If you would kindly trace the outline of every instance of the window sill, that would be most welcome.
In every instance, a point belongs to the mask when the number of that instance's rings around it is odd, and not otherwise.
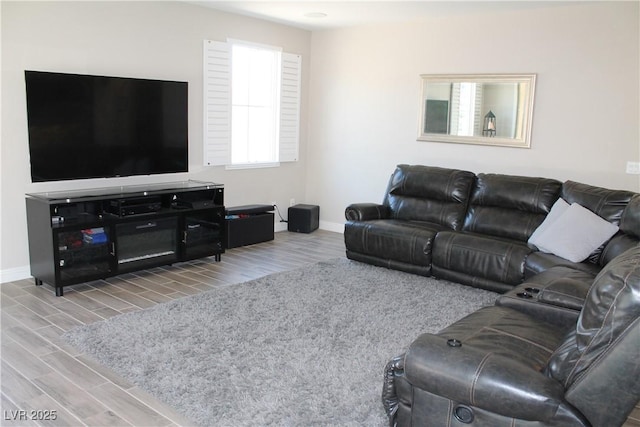
[[[227,170],[254,169],[261,168],[271,168],[280,166],[280,162],[269,162],[267,163],[256,163],[238,164],[226,165],[225,168]]]

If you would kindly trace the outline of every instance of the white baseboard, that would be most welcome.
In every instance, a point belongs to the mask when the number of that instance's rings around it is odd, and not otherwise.
[[[339,233],[344,233],[344,223],[336,223],[324,221],[320,221],[319,226],[320,229]]]
[[[5,283],[19,280],[28,279],[32,277],[30,271],[30,265],[25,265],[27,266],[18,267],[4,270],[0,270],[0,283]]]
[[[319,229],[340,233],[344,233],[344,223],[336,223],[324,221],[319,221]],[[287,223],[281,222],[275,224],[274,231],[277,232],[287,231],[288,229]]]

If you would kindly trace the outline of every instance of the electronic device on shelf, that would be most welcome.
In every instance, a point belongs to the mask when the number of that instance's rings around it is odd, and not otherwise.
[[[104,210],[106,212],[120,217],[152,213],[158,211],[162,208],[162,201],[160,196],[154,197],[130,198],[115,199],[109,200],[108,203],[105,203]]]
[[[175,195],[172,203],[172,208],[183,209],[201,209],[208,208],[214,206],[214,197],[208,197],[208,194],[188,192],[184,192]]]

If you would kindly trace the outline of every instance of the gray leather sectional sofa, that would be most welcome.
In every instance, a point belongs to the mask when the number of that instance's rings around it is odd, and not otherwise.
[[[636,246],[610,261],[592,282],[576,322],[561,325],[544,321],[544,315],[537,316],[535,310],[546,303],[534,303],[527,313],[511,307],[497,305],[483,308],[449,326],[436,334],[423,334],[416,338],[404,354],[394,358],[386,366],[382,398],[391,425],[437,427],[448,426],[519,427],[529,426],[580,427],[610,427],[621,426],[640,398],[640,246]]]
[[[357,203],[349,205],[345,210],[346,221],[344,235],[347,258],[407,272],[440,278],[499,292],[509,291],[530,277],[556,266],[565,266],[595,275],[609,260],[640,241],[640,231],[633,220],[639,213],[638,193],[622,190],[612,190],[571,181],[561,182],[554,179],[494,174],[477,174],[466,171],[417,165],[398,165],[391,177],[382,203]],[[554,204],[560,198],[570,203],[578,203],[605,220],[620,227],[619,232],[582,262],[572,262],[550,253],[543,253],[527,241],[545,219]]]
[[[564,182],[543,178],[487,174],[417,165],[399,165],[392,175],[382,203],[356,203],[346,208],[345,243],[349,259],[501,292],[494,306],[483,308],[435,334],[423,334],[414,341],[404,354],[391,359],[386,368],[382,399],[392,426],[612,426],[621,425],[640,398],[640,219],[640,194],[622,190],[612,190],[570,181]],[[546,242],[536,239],[541,248],[530,242],[534,233],[540,234],[561,204],[583,210],[600,225],[614,227],[602,243],[572,261],[547,249]],[[558,228],[559,220],[545,236],[562,240],[564,230]],[[599,233],[586,228],[586,240]]]

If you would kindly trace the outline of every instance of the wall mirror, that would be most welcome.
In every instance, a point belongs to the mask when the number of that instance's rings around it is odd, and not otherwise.
[[[490,145],[529,148],[535,87],[535,74],[454,75],[421,75],[422,85],[420,101],[420,112],[418,140],[440,142]]]

